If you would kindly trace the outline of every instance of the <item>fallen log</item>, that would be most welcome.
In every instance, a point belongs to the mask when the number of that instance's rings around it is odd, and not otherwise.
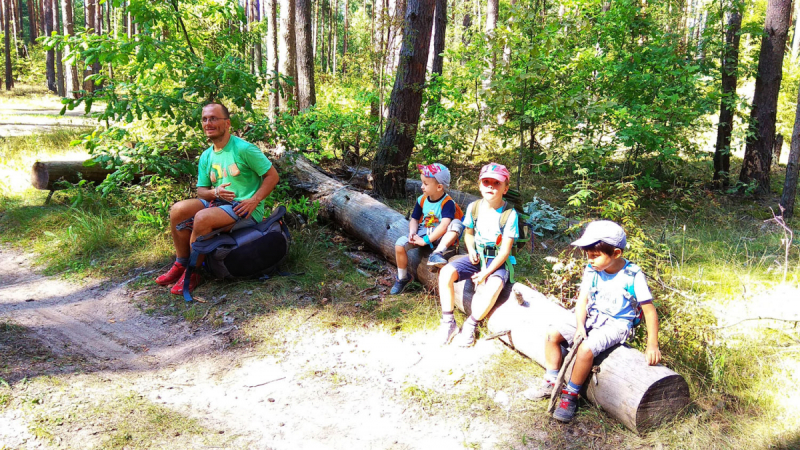
[[[600,369],[586,384],[586,398],[601,407],[631,430],[639,432],[677,416],[690,402],[688,385],[680,375],[663,366],[648,366],[642,353],[627,346],[618,346],[598,356],[595,363]],[[320,216],[340,226],[345,232],[362,241],[395,264],[394,241],[408,232],[408,222],[403,215],[369,196],[349,189],[341,183],[323,174],[304,158],[297,157],[290,169],[294,178],[290,184],[308,193],[312,199],[321,201]],[[573,315],[538,292],[520,283],[506,286],[485,323],[491,333],[509,332],[500,339],[539,364],[544,365],[544,341],[549,324],[557,320],[570,320]],[[437,284],[437,274],[430,271],[427,265],[427,253],[412,250],[409,254],[409,271],[428,288],[435,289]],[[456,303],[459,308],[469,315],[473,291],[472,282],[456,283]],[[521,302],[509,300],[512,290],[520,296]],[[273,158],[278,165],[283,165],[281,159]]]
[[[31,171],[31,183],[36,189],[45,190],[54,190],[63,188],[55,183],[59,181],[66,181],[70,183],[78,183],[81,179],[99,183],[103,181],[113,170],[105,169],[100,164],[84,165],[84,161],[38,161],[33,164]]]
[[[642,353],[626,345],[620,345],[601,353],[593,363],[599,368],[597,373],[593,373],[584,385],[583,396],[633,431],[642,432],[676,416],[690,404],[689,387],[683,377],[663,365],[648,366]],[[545,362],[544,345],[549,324],[563,320],[574,320],[574,314],[549,300],[542,294],[521,283],[516,283],[505,288],[500,295],[497,303],[486,319],[486,325],[490,332],[511,331],[499,339],[544,367]],[[471,302],[475,287],[470,281],[456,283],[456,306],[467,314],[471,313]]]

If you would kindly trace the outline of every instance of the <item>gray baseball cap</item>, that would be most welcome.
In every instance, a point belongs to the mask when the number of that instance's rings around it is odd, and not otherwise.
[[[620,225],[612,221],[604,220],[590,222],[579,240],[574,241],[571,245],[579,247],[587,247],[601,241],[624,250],[626,247],[626,234]]]

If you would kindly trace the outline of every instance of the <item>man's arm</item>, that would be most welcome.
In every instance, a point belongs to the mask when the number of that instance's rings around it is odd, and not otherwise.
[[[198,186],[197,189],[197,194],[198,198],[205,200],[209,202],[215,200],[216,196],[215,189],[210,187]]]
[[[264,200],[273,190],[279,181],[279,176],[277,171],[273,165],[263,177],[261,185],[254,195],[250,198],[240,201],[238,205],[234,208],[234,212],[241,217],[249,217],[256,208],[260,202]]]
[[[655,365],[659,363],[661,359],[661,353],[659,349],[658,340],[659,323],[658,316],[655,306],[651,303],[646,303],[641,305],[642,310],[645,318],[647,329],[647,345],[645,354],[648,365]]]

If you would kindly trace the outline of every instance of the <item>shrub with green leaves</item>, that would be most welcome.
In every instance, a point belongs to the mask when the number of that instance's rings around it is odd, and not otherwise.
[[[560,212],[545,201],[534,196],[533,200],[525,205],[523,211],[528,217],[526,221],[530,226],[532,233],[542,238],[546,232],[551,235],[558,235],[562,230],[562,226],[567,219]]]

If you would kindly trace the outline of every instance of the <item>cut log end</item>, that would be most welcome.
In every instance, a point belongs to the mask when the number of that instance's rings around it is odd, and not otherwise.
[[[640,432],[646,431],[676,417],[686,409],[691,401],[688,383],[678,374],[665,377],[649,386],[642,398],[636,411],[636,429]]]
[[[49,185],[49,175],[47,165],[43,162],[38,162],[38,161],[33,164],[31,171],[31,183],[34,188],[41,190],[46,190],[51,189],[47,186]]]

